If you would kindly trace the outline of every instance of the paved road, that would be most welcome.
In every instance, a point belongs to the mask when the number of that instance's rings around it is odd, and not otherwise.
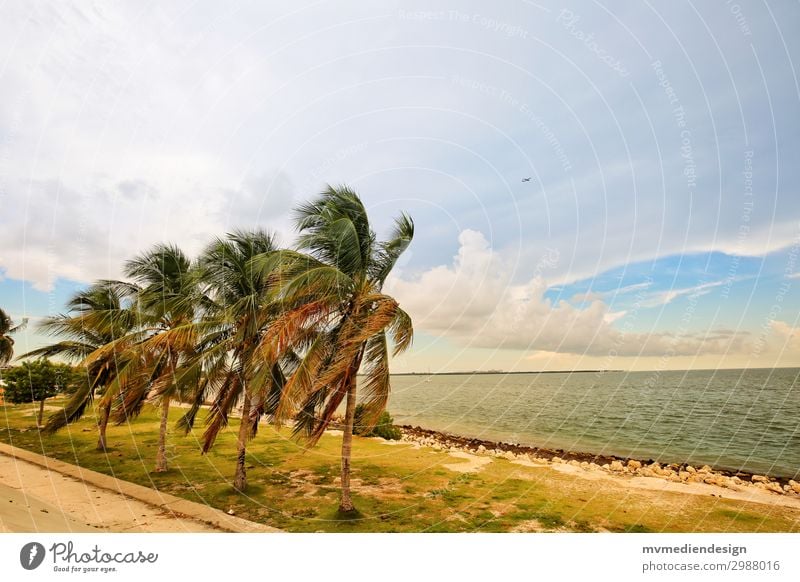
[[[279,530],[231,516],[213,508],[185,500],[144,487],[0,443],[0,532],[263,532],[274,532]]]

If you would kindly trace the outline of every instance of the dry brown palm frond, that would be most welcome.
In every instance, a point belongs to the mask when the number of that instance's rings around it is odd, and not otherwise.
[[[306,445],[309,447],[315,446],[329,425],[336,411],[343,401],[347,394],[348,388],[348,377],[343,377],[339,383],[335,385],[328,395],[327,403],[319,418],[316,420],[316,424],[307,437]]]
[[[300,409],[307,402],[314,390],[314,383],[326,361],[330,358],[330,346],[329,339],[326,334],[320,333],[308,348],[304,356],[284,387],[282,396],[275,412],[275,420],[278,425],[295,416]]]
[[[393,355],[397,355],[408,349],[411,345],[413,341],[413,324],[410,315],[402,309],[398,307],[394,319],[388,329],[388,334],[394,344]]]
[[[211,449],[219,433],[228,423],[230,413],[241,396],[243,392],[243,387],[239,371],[235,369],[231,369],[227,375],[225,380],[220,387],[209,411],[206,421],[207,426],[203,434],[202,451],[205,454]]]
[[[362,403],[364,407],[364,414],[362,421],[368,431],[373,428],[379,417],[386,407],[390,392],[390,377],[387,338],[385,332],[380,332],[367,341],[364,356],[365,376],[360,388]]]

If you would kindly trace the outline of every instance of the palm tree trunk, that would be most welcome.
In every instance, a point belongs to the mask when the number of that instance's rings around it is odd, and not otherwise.
[[[342,448],[341,471],[341,499],[339,511],[345,513],[354,512],[355,508],[351,499],[350,486],[351,460],[353,429],[354,419],[356,404],[356,378],[354,374],[348,378],[349,385],[347,390],[346,403],[345,423],[343,435]]]
[[[245,463],[246,459],[246,447],[249,430],[249,421],[251,404],[249,395],[245,392],[244,397],[241,420],[239,430],[237,444],[237,461],[233,486],[237,491],[244,492],[247,486],[246,469]]]
[[[98,424],[99,432],[98,440],[96,449],[99,451],[105,451],[107,446],[106,437],[106,431],[110,414],[111,403],[110,402],[106,404],[101,404],[100,409],[100,419]]]
[[[162,407],[160,423],[158,447],[155,472],[164,472],[168,470],[166,455],[166,441],[170,400],[168,396],[164,395],[162,398]]]
[[[38,412],[37,423],[37,427],[41,427],[42,425],[43,414],[44,408],[45,399],[43,398],[40,402]]]

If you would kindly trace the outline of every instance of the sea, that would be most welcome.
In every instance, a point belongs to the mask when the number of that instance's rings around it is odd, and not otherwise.
[[[481,439],[670,463],[707,464],[718,469],[800,479],[800,368],[773,369],[613,372],[450,374],[393,375],[389,410],[396,424],[409,425]]]

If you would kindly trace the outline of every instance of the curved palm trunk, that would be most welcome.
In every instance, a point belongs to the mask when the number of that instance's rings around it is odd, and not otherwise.
[[[160,424],[158,448],[157,454],[155,472],[163,472],[167,471],[168,467],[166,456],[166,441],[169,409],[170,405],[170,399],[167,395],[163,396]]]
[[[354,375],[348,378],[349,385],[347,390],[346,403],[345,423],[343,436],[341,466],[341,500],[339,508],[339,512],[351,512],[356,511],[351,498],[350,485],[351,461],[352,443],[354,419],[356,404],[356,379]]]
[[[98,423],[99,435],[96,450],[101,451],[105,451],[107,446],[106,435],[106,431],[110,414],[111,402],[101,404],[100,409],[100,418]]]
[[[244,397],[241,420],[239,430],[237,444],[237,461],[233,486],[237,491],[244,492],[247,486],[246,468],[245,464],[246,458],[246,447],[249,430],[249,421],[251,404],[249,395],[245,392]]]

